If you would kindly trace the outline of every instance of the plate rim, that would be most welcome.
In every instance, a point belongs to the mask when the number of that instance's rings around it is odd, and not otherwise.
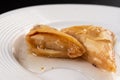
[[[107,8],[116,9],[120,10],[120,7],[114,6],[105,5],[95,4],[43,4],[41,5],[36,5],[23,7],[10,10],[1,14],[0,15],[0,19],[5,17],[6,16],[10,15],[10,14],[14,13],[25,10],[33,8],[42,7],[56,6],[84,6],[97,7],[105,7],[103,9]]]

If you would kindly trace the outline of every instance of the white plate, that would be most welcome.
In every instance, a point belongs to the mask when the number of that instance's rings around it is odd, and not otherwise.
[[[76,25],[89,24],[95,25],[102,26],[108,29],[109,29],[115,33],[118,39],[117,40],[116,51],[117,63],[118,69],[119,67],[118,63],[120,63],[119,59],[120,49],[119,51],[120,43],[120,8],[103,6],[91,5],[82,5],[64,4],[62,5],[47,5],[31,7],[21,9],[12,11],[1,15],[0,18],[0,80],[9,80],[7,79],[14,80],[39,80],[43,79],[54,80],[81,80],[79,79],[85,80],[89,79],[90,80],[114,80],[115,77],[117,79],[115,80],[120,80],[120,75],[119,71],[120,69],[116,72],[118,73],[113,75],[113,74],[106,72],[104,72],[94,67],[90,64],[84,61],[80,60],[70,60],[50,59],[41,57],[41,58],[26,54],[24,47],[25,47],[24,42],[24,37],[23,35],[33,26],[37,24],[47,24],[59,29],[69,26]],[[16,53],[12,52],[16,50]],[[25,54],[21,54],[24,53],[25,53]]]

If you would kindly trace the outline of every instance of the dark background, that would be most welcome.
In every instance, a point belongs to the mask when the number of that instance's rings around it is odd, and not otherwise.
[[[0,14],[1,14],[8,11],[15,9],[24,7],[29,6],[37,5],[52,4],[64,4],[62,3],[66,4],[64,3],[71,4],[97,4],[102,5],[115,6],[120,7],[120,0],[51,0],[53,1],[49,0],[0,0]]]

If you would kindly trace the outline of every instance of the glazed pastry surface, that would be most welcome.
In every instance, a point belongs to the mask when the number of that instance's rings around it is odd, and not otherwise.
[[[59,31],[46,25],[38,25],[36,26],[30,30],[30,31],[26,36],[25,38],[28,46],[28,49],[32,52],[39,56],[55,57],[66,58],[74,58],[84,55],[82,54],[86,52],[84,51],[86,51],[84,47],[78,40],[71,36],[65,33]]]
[[[87,50],[86,53],[83,54],[82,58],[86,60],[96,66],[100,68],[111,72],[115,72],[116,70],[115,58],[114,47],[115,42],[116,38],[115,40],[115,35],[110,31],[101,27],[98,27],[90,25],[85,25],[81,26],[74,26],[63,29],[61,31],[70,35],[74,37],[82,43],[86,49]]]

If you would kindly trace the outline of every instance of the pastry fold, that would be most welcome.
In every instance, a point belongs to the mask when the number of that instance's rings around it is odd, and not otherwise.
[[[116,70],[115,57],[114,48],[115,40],[116,42],[115,36],[112,32],[108,30],[101,27],[98,27],[90,25],[83,25],[81,26],[74,26],[63,29],[61,31],[70,35],[74,37],[78,40],[79,40],[79,42],[83,44],[87,51],[85,51],[87,52],[83,54],[82,58],[86,60],[96,66],[100,68],[111,72],[115,72]]]
[[[75,58],[81,56],[86,51],[84,47],[78,40],[71,36],[65,33],[59,31],[46,25],[38,25],[36,26],[30,30],[30,32],[26,35],[25,40],[26,38],[26,42],[28,46],[28,49],[32,52],[38,56],[56,57],[65,58]]]

